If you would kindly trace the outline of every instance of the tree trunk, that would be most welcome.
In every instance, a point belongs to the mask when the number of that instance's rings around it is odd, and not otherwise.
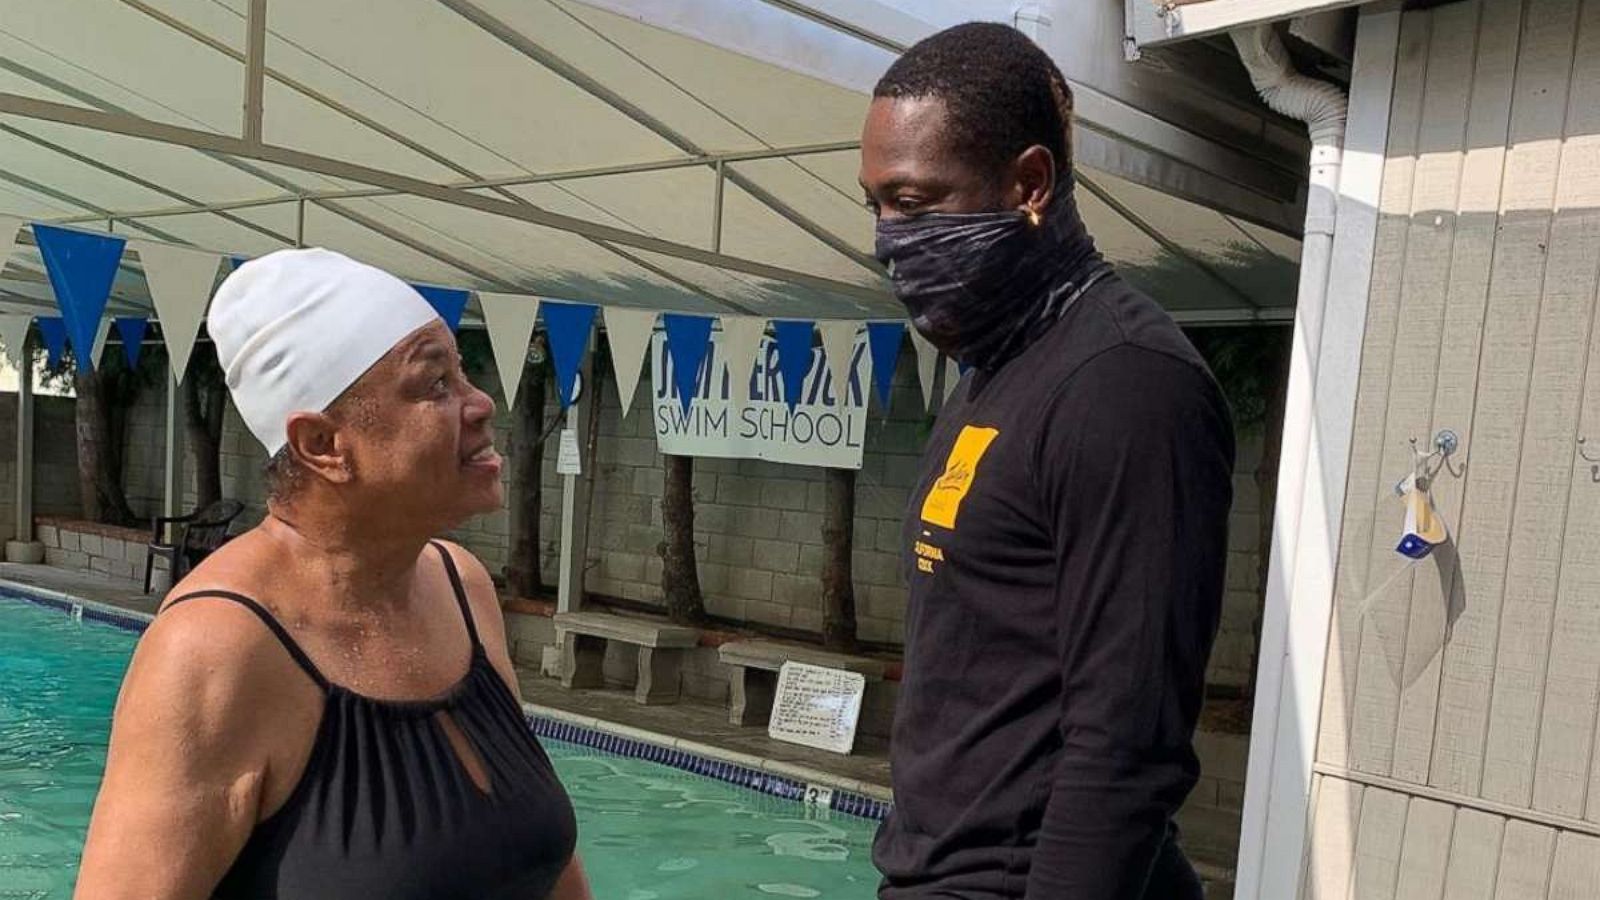
[[[125,422],[125,412],[107,401],[104,376],[98,371],[86,374],[81,372],[74,377],[76,397],[75,410],[80,493],[85,519],[103,524],[129,526],[135,524],[135,517],[126,499],[122,484],[121,447],[123,436],[121,427]]]
[[[663,560],[662,587],[669,617],[674,623],[695,624],[704,620],[705,613],[698,575],[694,542],[693,457],[664,455],[665,474],[662,504],[664,539],[657,549]]]
[[[512,476],[510,510],[510,556],[505,571],[508,586],[515,597],[535,597],[545,588],[542,573],[543,554],[541,529],[546,393],[546,364],[526,359],[519,394],[523,405],[512,410],[513,421],[511,453]]]
[[[188,442],[195,460],[197,508],[202,508],[221,499],[221,439],[226,397],[221,385],[202,387],[200,379],[192,371],[183,384],[186,434]]]
[[[1254,698],[1261,645],[1262,622],[1272,554],[1277,482],[1282,440],[1282,432],[1286,408],[1290,346],[1286,340],[1277,353],[1270,356],[1267,364],[1275,371],[1276,376],[1268,393],[1264,417],[1262,454],[1254,475],[1258,491],[1258,550],[1257,557],[1259,601],[1252,624],[1254,646],[1245,691],[1246,698]]]
[[[822,531],[824,558],[822,570],[823,640],[828,649],[841,652],[854,652],[857,641],[857,623],[852,568],[856,470],[828,468],[825,472],[825,515]]]

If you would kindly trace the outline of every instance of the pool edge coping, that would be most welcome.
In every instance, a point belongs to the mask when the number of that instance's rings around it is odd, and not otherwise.
[[[795,763],[752,755],[707,744],[687,738],[680,738],[595,717],[524,701],[523,707],[526,714],[605,734],[622,740],[653,745],[668,751],[676,751],[740,767],[744,769],[814,787],[826,788],[834,792],[834,796],[851,795],[867,803],[885,807],[883,814],[892,803],[892,792],[886,787]],[[869,815],[864,817],[881,819],[883,815]]]
[[[886,787],[794,763],[746,754],[685,738],[678,738],[641,728],[525,701],[521,710],[536,734],[631,758],[644,759],[754,791],[870,820],[882,821],[892,807],[892,793]],[[26,583],[0,578],[0,588],[26,602],[140,633],[154,620],[152,615]]]

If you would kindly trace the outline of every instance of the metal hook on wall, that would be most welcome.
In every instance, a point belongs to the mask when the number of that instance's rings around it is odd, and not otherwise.
[[[1460,443],[1458,435],[1451,429],[1441,429],[1433,438],[1431,450],[1425,453],[1418,448],[1418,440],[1414,437],[1410,439],[1414,462],[1414,471],[1417,488],[1426,491],[1441,470],[1447,471],[1455,478],[1463,478],[1465,471],[1465,464],[1458,468],[1451,462],[1451,458],[1458,451]]]
[[[1600,455],[1591,456],[1585,448],[1587,437],[1579,437],[1577,443],[1577,453],[1585,461],[1590,463],[1591,481],[1595,483],[1600,483]]]

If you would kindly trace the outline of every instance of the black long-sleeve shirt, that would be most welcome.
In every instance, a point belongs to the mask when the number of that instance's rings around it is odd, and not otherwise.
[[[1199,900],[1199,883],[1176,845],[1171,819],[1195,783],[1199,767],[1191,745],[1223,591],[1234,450],[1230,416],[1219,389],[1193,346],[1155,303],[1113,275],[1097,284],[1025,351],[993,373],[970,372],[942,413],[928,445],[923,475],[911,498],[903,537],[910,589],[904,673],[891,749],[895,810],[878,835],[873,856],[884,877],[881,899],[1024,898],[1031,900]]]

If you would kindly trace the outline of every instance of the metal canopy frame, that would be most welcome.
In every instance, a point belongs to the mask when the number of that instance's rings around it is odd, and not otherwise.
[[[370,185],[367,189],[314,191],[290,190],[275,196],[216,203],[202,202],[1,122],[0,130],[175,200],[175,204],[159,208],[109,209],[0,170],[0,179],[92,212],[50,219],[63,225],[121,221],[160,241],[185,243],[144,220],[211,212],[290,247],[302,241],[230,213],[257,207],[295,203],[301,223],[307,201],[468,274],[488,286],[515,291],[517,286],[335,202],[340,200],[408,196],[501,216],[575,235],[675,285],[738,313],[752,310],[628,250],[641,251],[757,278],[777,281],[885,307],[891,301],[878,263],[727,164],[853,150],[857,141],[824,142],[795,147],[718,153],[708,151],[468,0],[437,0],[440,4],[685,152],[685,157],[502,178],[484,178],[452,160],[266,64],[267,0],[248,0],[245,53],[240,52],[190,24],[141,0],[120,0],[123,5],[245,67],[243,114],[238,136],[176,126],[140,116],[11,60],[0,59],[0,68],[90,105],[91,109],[10,93],[0,93],[0,113],[194,149],[286,188],[294,187],[240,161],[253,160]],[[717,224],[707,249],[545,210],[506,188],[694,167],[714,171],[713,216]],[[268,143],[262,137],[265,84],[268,79],[465,177],[460,181],[443,184]],[[862,284],[724,253],[720,247],[724,179],[733,182],[756,201],[863,269]],[[499,199],[473,192],[489,188]]]
[[[399,194],[432,200],[706,265],[869,300],[883,300],[884,291],[699,248],[545,210],[529,204],[503,200],[385,170],[294,149],[164,123],[132,115],[99,111],[0,91],[0,114],[7,114],[142,139],[249,160],[255,160],[371,185]],[[125,221],[137,220],[137,215],[110,211],[103,218]]]
[[[641,67],[758,145],[753,149],[717,150],[603,81],[559,52],[543,30],[537,39],[479,0],[426,0],[508,49],[680,154],[611,164],[533,170],[464,131],[460,152],[434,146],[382,113],[332,95],[338,91],[290,63],[268,64],[276,39],[347,77],[362,80],[270,29],[272,0],[237,0],[222,7],[241,19],[243,42],[237,47],[221,39],[215,21],[187,21],[144,0],[117,1],[165,31],[243,67],[237,131],[194,117],[182,125],[136,112],[85,84],[69,83],[31,66],[26,54],[0,58],[0,68],[51,93],[41,96],[0,90],[0,136],[22,142],[172,203],[96,203],[70,186],[0,169],[0,182],[83,211],[37,218],[54,223],[127,229],[165,243],[205,243],[189,222],[187,239],[162,226],[162,219],[208,214],[277,246],[303,246],[308,206],[471,280],[463,286],[533,293],[511,251],[453,238],[423,206],[380,205],[366,210],[359,201],[413,198],[577,237],[638,272],[725,311],[769,315],[739,294],[752,288],[758,304],[785,298],[891,317],[899,312],[876,260],[813,215],[802,191],[814,187],[832,203],[854,199],[835,168],[830,179],[806,159],[858,150],[858,140],[770,142],[658,68],[607,21],[587,12],[628,5],[594,0],[543,0],[544,4],[616,51],[615,65]],[[1238,205],[1220,214],[1232,221],[1278,229],[1274,212],[1297,190],[1292,177],[1084,85],[1077,96],[1086,166],[1144,154],[1182,160],[1194,170],[1166,190],[1169,196],[1204,205],[1216,185],[1230,184]],[[1144,246],[1181,261],[1206,285],[1204,301],[1173,313],[1189,322],[1268,322],[1284,315],[1209,263],[1204,254],[1169,235],[1169,214],[1120,202],[1117,178],[1102,189],[1095,172],[1086,169],[1083,184],[1142,237]],[[28,128],[21,119],[192,150],[276,189],[268,193],[221,199],[122,167],[105,151],[85,150],[68,137]],[[605,195],[602,179],[694,169],[708,172],[709,229],[703,242],[678,230],[668,238],[590,198]],[[897,52],[928,29],[927,23],[885,4],[855,0],[724,0],[762,9],[875,51]],[[262,126],[274,86],[317,109],[339,116],[394,151],[377,165],[340,152],[318,152],[268,140]],[[725,247],[730,239],[748,234],[751,208],[797,231],[762,249],[809,237],[817,251],[763,259]],[[593,216],[548,208],[513,189],[544,185],[596,212]],[[455,158],[469,149],[499,156],[521,173],[488,177]],[[402,149],[456,177],[401,172]],[[263,208],[292,208],[293,227],[244,213]],[[35,260],[23,259],[5,274],[44,282]],[[26,306],[41,303],[0,283],[0,299]],[[669,32],[698,37],[645,16],[623,17]],[[724,219],[743,209],[742,232],[725,232]],[[292,173],[350,182],[357,186],[307,183]],[[146,299],[113,294],[121,309],[137,309]],[[782,196],[754,176],[778,177],[788,195]],[[782,170],[739,167],[740,163],[789,162]],[[778,70],[797,71],[784,59],[760,59]],[[380,96],[407,105],[378,85],[360,82]],[[727,208],[730,183],[745,205]],[[214,245],[205,249],[228,253],[240,248]],[[710,47],[741,52],[713,39]],[[843,222],[833,206],[821,213]],[[819,260],[815,270],[793,260]]]
[[[1196,202],[1229,209],[1229,213],[1285,233],[1298,233],[1304,215],[1300,205],[1304,179],[1300,162],[1256,154],[1200,136],[1187,127],[1095,86],[1067,75],[1074,94],[1080,159],[1099,158],[1109,161],[1133,153],[1149,154],[1167,166],[1195,168],[1226,187],[1226,196],[1213,185],[1190,195]],[[938,28],[900,10],[916,8],[911,0],[888,4],[881,0],[748,0],[789,14],[869,46],[897,55]],[[699,0],[693,7],[654,0],[574,0],[585,5],[659,24],[683,34],[726,43],[735,41],[750,24],[724,21],[746,0]],[[962,0],[960,16],[943,24],[972,19],[1003,19],[1038,39],[1037,24],[1065,18],[1063,6],[1096,0],[1044,0],[1023,4],[1002,0]],[[877,73],[868,74],[858,59],[842,64],[838,73],[818,74],[814,49],[777,43],[773,49],[789,55],[788,66],[855,90],[870,90]],[[1092,30],[1097,10],[1073,10],[1077,28]],[[1263,130],[1278,129],[1298,142],[1300,131],[1263,118]],[[1215,72],[1195,72],[1199,81],[1213,77]],[[1258,106],[1252,93],[1248,109]],[[1160,189],[1173,192],[1175,185],[1168,184]]]
[[[467,180],[450,185],[465,190],[490,188],[509,201],[524,204],[530,202],[504,188],[574,179],[646,172],[718,163],[719,156],[729,161],[742,161],[854,149],[858,141],[783,150],[720,154],[700,154],[698,158],[665,160],[660,162],[594,168],[576,172],[491,179],[481,178],[468,168],[297,79],[266,65],[262,64],[247,71],[247,92],[260,83],[256,79],[269,79],[419,155],[463,175]],[[242,209],[295,201],[312,201],[342,216],[347,210],[322,201],[399,196],[405,192],[373,187],[365,190],[310,192],[294,191],[282,196],[232,204],[198,204],[154,210],[126,211],[122,217],[136,219]],[[120,0],[125,5],[235,61],[250,66],[250,57],[199,29],[140,0]],[[686,290],[703,294],[736,312],[751,312],[745,307],[598,238],[584,236],[591,243]],[[250,121],[259,122],[260,109],[246,115],[246,138]],[[486,282],[502,289],[515,287],[490,276]],[[715,216],[721,218],[721,186],[718,182]],[[96,220],[96,216],[60,219],[64,223]],[[412,244],[413,248],[437,258],[437,254]],[[247,110],[252,99],[246,96]],[[440,260],[455,266],[451,259]]]
[[[579,238],[554,244],[555,251],[585,250],[573,257],[609,276],[648,272],[652,292],[664,284],[726,311],[765,316],[777,310],[754,309],[733,292],[753,287],[757,305],[771,297],[817,308],[843,308],[898,317],[903,312],[889,293],[882,268],[863,248],[838,232],[850,219],[838,213],[841,196],[854,203],[853,190],[835,170],[832,180],[822,174],[827,155],[858,150],[857,140],[822,140],[855,133],[856,124],[841,125],[841,115],[812,117],[807,133],[798,138],[770,140],[677,81],[615,35],[627,33],[625,24],[592,25],[568,0],[544,0],[537,8],[547,14],[558,12],[616,52],[611,64],[646,73],[642,78],[658,91],[667,86],[708,111],[721,122],[705,134],[734,134],[732,145],[746,149],[720,150],[690,132],[696,127],[692,120],[677,124],[610,86],[601,77],[558,52],[541,30],[539,39],[507,19],[516,15],[507,7],[492,13],[478,0],[412,0],[441,8],[472,27],[465,30],[500,44],[608,113],[588,117],[598,128],[610,127],[610,116],[627,123],[626,135],[639,134],[633,145],[640,159],[605,165],[571,166],[536,166],[490,145],[494,138],[472,133],[466,124],[457,132],[443,115],[436,117],[403,102],[404,91],[372,84],[294,44],[290,38],[271,29],[271,3],[286,0],[235,0],[218,6],[243,20],[242,50],[220,39],[202,25],[157,8],[146,0],[121,0],[107,10],[130,10],[158,26],[152,33],[175,35],[203,50],[194,65],[208,66],[211,53],[243,68],[236,129],[219,126],[215,108],[203,116],[189,116],[128,86],[105,88],[44,62],[31,67],[28,53],[0,54],[0,70],[48,93],[43,97],[0,89],[0,140],[20,142],[56,161],[59,172],[85,173],[81,186],[64,177],[58,181],[19,163],[14,172],[0,165],[0,185],[13,185],[26,202],[85,211],[36,218],[63,224],[103,226],[109,231],[128,230],[161,242],[184,244],[202,242],[220,222],[228,234],[248,234],[247,240],[263,239],[275,246],[304,246],[308,207],[325,212],[357,230],[349,233],[375,237],[475,281],[474,286],[514,292],[531,292],[507,274],[534,271],[507,258],[517,251],[497,249],[492,234],[480,229],[477,243],[445,233],[443,206]],[[1173,311],[1176,318],[1191,324],[1224,324],[1283,320],[1293,314],[1292,304],[1271,308],[1229,278],[1156,223],[1186,216],[1147,199],[1131,205],[1118,197],[1128,186],[1117,179],[1140,167],[1159,166],[1165,174],[1162,189],[1168,196],[1201,205],[1234,225],[1247,240],[1256,240],[1240,222],[1285,231],[1301,186],[1295,173],[1287,172],[1273,159],[1209,140],[1123,98],[1085,85],[1076,85],[1079,119],[1085,127],[1079,143],[1080,158],[1106,176],[1085,170],[1081,182],[1142,241],[1132,255],[1154,248],[1181,261],[1204,288],[1205,305]],[[698,6],[682,7],[703,18],[728,3],[745,2],[746,8],[788,17],[778,31],[794,26],[821,27],[830,38],[878,53],[896,53],[931,29],[918,18],[872,0],[695,0]],[[709,174],[710,224],[703,243],[676,230],[674,239],[650,232],[649,218],[666,234],[660,209],[638,206],[639,216],[615,214],[592,196],[605,193],[602,179],[698,169]],[[170,182],[115,158],[114,141],[86,141],[88,150],[50,129],[31,129],[6,117],[167,146],[201,154],[257,189],[240,188],[229,200],[205,196],[204,179],[194,185],[173,175]],[[318,113],[327,112],[360,130],[363,137],[377,136],[388,153],[379,166],[355,161],[364,157],[340,149],[321,153],[268,140],[265,129],[271,90],[285,88],[295,100],[288,107],[297,111],[302,100]],[[46,272],[30,253],[0,261],[6,280],[0,280],[0,303],[27,310],[50,311]],[[182,441],[175,379],[168,379],[165,431],[165,509],[172,515],[181,499]],[[19,497],[31,494],[31,368],[25,366],[21,374],[23,399],[19,406]],[[113,314],[148,313],[149,298],[136,295],[141,272],[132,260],[125,260],[108,307]],[[268,64],[268,51],[282,43],[302,51],[332,72],[335,80],[318,87],[319,68],[301,78]],[[406,132],[404,116],[385,124],[387,104],[405,108],[425,126],[455,132],[457,151],[434,147]],[[559,193],[608,218],[604,220],[554,211],[513,189],[539,186]],[[728,252],[724,245],[747,235],[724,229],[725,217],[745,214],[739,225],[748,231],[753,221],[770,233],[770,242],[754,241],[755,256],[772,252],[772,259],[757,259],[747,252]],[[750,57],[749,50],[660,24],[658,16],[623,16],[624,23],[653,23],[661,35],[676,31],[706,47]],[[185,121],[203,128],[161,120],[113,101],[120,89],[152,107],[168,106]],[[350,85],[339,76],[358,82],[381,99],[377,107],[363,112],[361,100],[342,101],[333,95]],[[463,162],[477,151],[505,162],[514,174],[489,177]],[[838,98],[815,87],[818,83],[838,88],[841,80],[824,76],[809,88],[790,80],[785,86],[827,102]],[[94,194],[94,186],[123,185],[141,202],[116,203]],[[293,233],[285,222],[264,223],[244,213],[253,209],[292,210]],[[759,59],[774,72],[808,72],[779,50],[776,59]],[[409,206],[376,202],[391,198],[425,200],[436,216],[408,212]],[[435,166],[425,177],[400,171],[413,157]],[[624,0],[569,0],[597,9],[632,5]],[[25,537],[32,525],[26,504],[18,504],[18,534]],[[172,161],[144,150],[142,162],[162,172]],[[842,66],[857,82],[864,73],[858,58]],[[115,84],[90,68],[61,57],[69,67]],[[786,163],[775,183],[772,167],[739,166],[776,161]],[[197,232],[183,216],[212,215]],[[361,185],[328,187],[317,179],[313,176]],[[837,66],[838,57],[824,53],[822,68]],[[572,572],[563,571],[564,592],[573,588]],[[767,100],[747,94],[742,97],[747,106]],[[18,246],[33,246],[32,235],[22,234]],[[748,202],[729,207],[730,184],[735,197]],[[618,269],[604,269],[603,262],[626,263]],[[1257,240],[1263,253],[1281,255],[1281,250],[1271,250]],[[792,293],[773,289],[769,283],[792,287]],[[843,85],[858,94],[864,87],[856,83]],[[158,90],[180,90],[156,80]],[[816,189],[826,204],[806,195]],[[815,309],[784,311],[811,316]],[[220,253],[240,248],[208,246]],[[33,163],[48,172],[51,166],[36,159]],[[0,24],[0,38],[14,37]],[[736,65],[725,56],[721,61],[736,72]],[[505,271],[493,271],[494,262],[505,263]],[[256,182],[271,186],[263,196]],[[836,44],[828,49],[853,52]],[[573,531],[568,520],[562,534]],[[273,166],[290,170],[281,175]]]

